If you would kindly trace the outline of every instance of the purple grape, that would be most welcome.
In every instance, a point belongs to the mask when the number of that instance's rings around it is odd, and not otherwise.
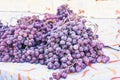
[[[80,66],[76,66],[75,68],[76,72],[80,72],[81,71],[81,67]]]
[[[97,58],[97,62],[101,62],[102,60],[102,56],[100,56]]]
[[[61,45],[64,45],[65,43],[64,39],[63,41],[62,39],[60,42]]]
[[[86,66],[83,62],[81,65],[82,69],[86,68]]]
[[[87,22],[86,19],[83,19],[82,22],[84,24]]]
[[[53,64],[57,67],[55,68],[59,68],[60,67],[60,63],[56,62]]]
[[[74,67],[70,67],[69,70],[71,72],[75,72],[75,68]]]
[[[44,59],[44,54],[40,54],[39,57],[39,59]]]
[[[80,54],[82,57],[86,54],[84,52],[80,52]]]
[[[61,73],[61,77],[65,79],[67,77],[67,73],[66,72],[62,72],[64,73]]]
[[[62,63],[61,65],[61,69],[62,67],[63,69],[67,67],[67,64],[66,63]]]
[[[78,52],[76,55],[76,58],[80,58],[81,56]]]
[[[68,38],[66,36],[62,36],[61,38],[62,40],[66,40]]]
[[[53,72],[55,73],[52,73],[53,78],[57,80],[61,79],[60,78],[60,74],[56,72],[57,73]]]
[[[69,42],[73,41],[72,40],[72,39],[68,37],[67,40]]]
[[[79,51],[83,52],[82,51],[84,50],[83,47],[79,47]]]
[[[75,45],[72,47],[76,50],[78,50],[79,46],[80,45]]]
[[[67,60],[66,56],[65,58],[64,56],[62,59],[61,57],[61,62],[66,62]]]
[[[68,56],[67,59],[71,61],[73,60],[73,57],[72,56]]]
[[[48,56],[51,57],[53,56],[53,53],[49,53]]]
[[[82,64],[82,60],[80,59],[75,62],[77,64],[75,65],[81,66]]]
[[[53,65],[50,61],[47,65],[48,69],[52,69],[53,67]]]
[[[87,58],[88,57],[91,55],[88,51],[86,54]]]
[[[107,56],[103,56],[102,58],[102,62],[105,63],[106,63],[111,59]]]
[[[44,60],[40,60],[39,63],[43,65],[45,62]]]
[[[83,59],[84,63],[87,65],[88,65],[90,61],[88,57],[85,56]]]
[[[50,76],[49,80],[53,80],[52,76],[51,78]]]
[[[3,58],[3,61],[6,61],[4,62],[8,61],[9,57],[9,55],[5,55]]]

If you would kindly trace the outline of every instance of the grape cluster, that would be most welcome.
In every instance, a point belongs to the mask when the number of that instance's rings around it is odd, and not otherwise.
[[[49,69],[63,69],[68,71],[63,73],[62,71],[60,74],[57,73],[56,75],[63,75],[65,76],[68,73],[78,72],[85,68],[87,66],[92,63],[100,62],[105,63],[109,61],[109,57],[104,55],[102,49],[104,46],[104,44],[97,41],[98,37],[98,35],[93,35],[92,29],[90,28],[86,28],[84,24],[83,25],[84,20],[80,22],[79,20],[79,23],[76,19],[76,21],[71,21],[61,26],[59,26],[52,31],[50,33],[48,37],[47,35],[47,43],[46,45],[44,55],[45,53],[45,63]],[[58,77],[53,77],[58,80],[59,80]],[[56,74],[52,74],[54,75]],[[64,78],[66,77],[62,77]]]
[[[46,33],[50,31],[52,27],[49,27],[47,26],[48,24],[45,19],[44,23],[42,19],[41,21],[38,16],[33,16],[31,17],[27,16],[27,17],[19,19],[17,24],[14,26],[10,26],[7,28],[1,28],[0,31],[1,29],[0,46],[0,61],[7,62],[7,61],[18,62],[29,62],[33,63],[36,61],[32,61],[32,57],[36,58],[37,63],[42,62],[43,65],[43,61],[39,60],[38,59],[37,57],[42,53],[43,55],[43,51],[41,52],[40,53],[41,47],[43,50],[43,47],[46,43],[45,37]],[[31,51],[32,48],[32,52],[28,52]],[[37,55],[37,56],[33,56],[36,55]],[[46,21],[46,25],[45,23]],[[29,54],[31,55],[28,55]],[[22,57],[23,56],[25,57]]]
[[[39,20],[39,16],[29,16],[23,17],[17,20],[17,24],[15,26],[3,27],[3,24],[0,23],[0,61],[5,62],[14,62],[21,63],[25,62],[34,63],[38,63],[44,65],[45,65],[50,69],[57,70],[55,69],[60,69],[60,72],[54,72],[50,78],[49,80],[54,80],[52,79],[60,80],[60,78],[64,78],[64,80],[67,76],[67,74],[72,73],[79,72],[87,66],[92,63],[103,62],[101,63],[106,63],[109,61],[109,57],[105,55],[104,54],[102,50],[104,46],[104,44],[98,41],[98,35],[94,35],[92,29],[85,26],[86,20],[81,18],[71,10],[69,9],[67,4],[59,6],[56,14],[51,14],[47,13],[45,14],[43,19]]]
[[[66,5],[60,5],[62,6],[58,7],[57,11],[57,15],[61,21],[62,20],[63,20],[69,16],[69,15],[73,14],[73,11],[69,9],[68,4],[64,4]]]

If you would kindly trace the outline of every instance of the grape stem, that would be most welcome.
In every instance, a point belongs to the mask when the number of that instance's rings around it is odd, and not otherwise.
[[[98,24],[95,23],[94,25],[91,21],[86,21],[90,23],[91,24],[85,24],[89,26],[94,26],[95,30],[94,29],[94,34],[96,34],[98,30]]]
[[[120,51],[120,50],[107,45],[105,45],[104,48],[108,48],[113,50]]]
[[[50,22],[55,23],[55,20],[51,20],[53,19],[50,20],[46,20],[44,23],[45,25]]]

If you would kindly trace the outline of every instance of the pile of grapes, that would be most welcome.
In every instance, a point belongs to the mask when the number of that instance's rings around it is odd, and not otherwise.
[[[60,69],[60,71],[58,72],[54,72],[50,78],[49,80],[60,80],[60,78],[66,78],[69,73],[79,72],[85,68],[87,66],[92,63],[103,62],[101,63],[106,63],[109,61],[109,57],[105,55],[104,54],[102,50],[104,46],[104,44],[98,41],[98,35],[94,35],[94,34],[91,28],[88,28],[85,26],[86,20],[81,18],[71,10],[69,9],[67,4],[59,6],[56,14],[48,14],[47,12],[42,20],[39,19],[39,16],[31,16],[23,17],[17,20],[17,24],[15,26],[11,26],[5,27],[1,22],[0,29],[0,62],[14,62],[21,63],[26,62],[35,63],[39,63],[48,67],[48,69],[52,69],[57,70],[55,69]]]

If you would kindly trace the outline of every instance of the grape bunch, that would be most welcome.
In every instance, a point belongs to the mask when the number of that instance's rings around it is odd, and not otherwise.
[[[51,14],[47,13],[45,14],[43,19],[39,19],[39,16],[29,16],[23,17],[17,20],[17,24],[15,26],[3,27],[3,23],[0,23],[0,62],[13,62],[22,63],[26,62],[39,64],[44,65],[46,65],[48,69],[52,69],[54,70],[58,69],[61,71],[57,72],[54,72],[50,78],[48,79],[51,80],[59,80],[62,78],[66,78],[69,73],[72,73],[79,72],[85,68],[90,64],[99,62],[106,63],[108,62],[110,58],[108,56],[104,55],[104,53],[102,50],[104,46],[104,44],[98,41],[98,36],[93,33],[92,29],[85,26],[86,20],[81,18],[71,10],[69,8],[67,4],[59,6],[56,14]]]
[[[39,17],[40,16],[31,16],[31,17],[29,16],[23,17],[17,20],[17,24],[14,26],[10,26],[7,28],[4,27],[0,28],[0,56],[1,54],[0,59],[0,61],[7,62],[7,61],[18,62],[34,62],[30,60],[32,59],[28,60],[30,61],[27,60],[27,61],[23,59],[22,61],[21,56],[25,56],[26,56],[26,57],[23,58],[25,58],[28,56],[25,55],[28,53],[26,53],[29,49],[34,48],[31,50],[36,51],[37,48],[38,50],[39,51],[40,51],[38,47],[43,47],[46,43],[46,38],[45,40],[46,33],[50,32],[50,31],[53,27],[54,23],[57,22],[57,18],[55,18],[55,16],[51,14],[45,14],[44,18],[42,19],[44,20],[40,20]],[[38,64],[39,62],[43,64],[43,61],[39,61],[38,59]],[[36,54],[40,54],[40,52],[36,52],[38,53]],[[31,55],[30,57],[35,57]],[[6,60],[6,56],[7,54],[7,58]],[[42,53],[43,55],[43,52]],[[37,61],[37,58],[36,59]]]
[[[0,28],[1,32],[0,30],[0,61],[7,62],[7,61],[18,62],[32,62],[32,63],[35,61],[30,61],[33,59],[24,60],[24,58],[28,57],[26,54],[27,54],[27,51],[31,50],[31,47],[34,53],[35,51],[38,55],[40,54],[39,50],[40,51],[38,47],[42,47],[44,46],[42,45],[46,43],[45,39],[45,35],[50,29],[44,24],[42,20],[40,20],[37,16],[33,16],[31,17],[27,17],[19,19],[22,20],[17,22],[19,23],[14,26],[10,26],[7,28],[4,27]],[[30,57],[32,57],[31,58],[36,56],[30,55]],[[21,57],[24,56],[23,60]],[[28,22],[29,20],[31,22]],[[36,51],[37,48],[38,51]],[[30,54],[29,52],[28,54]],[[28,18],[28,21],[27,20]],[[42,53],[43,55],[43,52]],[[37,58],[36,59],[37,61]]]
[[[68,4],[63,4],[65,5],[60,5],[62,6],[58,7],[57,12],[58,13],[56,13],[60,20],[63,20],[72,14],[73,14],[73,11],[69,9]]]
[[[84,24],[83,25],[84,20],[82,21],[81,22],[76,20],[77,21],[70,21],[61,26],[57,26],[57,28],[56,28],[50,32],[49,36],[47,36],[47,43],[46,45],[44,55],[45,53],[45,63],[49,69],[63,69],[68,71],[64,71],[65,76],[68,73],[78,72],[85,68],[87,66],[92,63],[100,62],[105,63],[109,61],[109,57],[104,55],[102,49],[104,46],[104,44],[99,42],[98,41],[98,35],[94,35],[92,29],[90,28],[86,28]],[[61,76],[63,73],[64,72],[61,72]],[[60,79],[53,77],[58,80]]]

